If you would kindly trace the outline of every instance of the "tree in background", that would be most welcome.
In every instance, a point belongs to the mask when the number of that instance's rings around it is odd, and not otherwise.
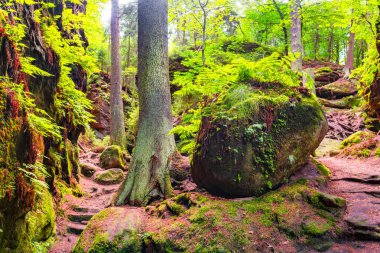
[[[110,108],[111,112],[110,141],[111,145],[117,145],[125,148],[125,129],[124,116],[122,96],[122,74],[121,65],[120,46],[119,11],[119,0],[112,0],[111,32],[111,81],[110,104]]]
[[[291,0],[291,7],[290,5],[291,10],[290,14],[291,20],[291,43],[292,53],[294,54],[295,58],[294,62],[292,62],[292,69],[295,71],[301,72],[302,70],[302,42],[301,21],[300,17],[301,7],[301,1],[299,0]]]
[[[169,135],[172,128],[171,98],[169,84],[168,41],[168,5],[167,0],[138,0],[138,56],[139,60],[138,65],[138,87],[140,111],[139,118],[139,126],[135,151],[132,164],[126,180],[121,187],[115,204],[120,205],[127,204],[138,206],[144,206],[152,199],[160,197],[169,197],[172,193],[172,188],[170,180],[169,169],[171,165],[171,158],[175,151],[175,144],[173,135]]]

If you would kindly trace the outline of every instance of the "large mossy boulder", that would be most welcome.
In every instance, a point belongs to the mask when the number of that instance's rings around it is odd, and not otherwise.
[[[232,200],[207,196],[200,193],[186,193],[145,208],[123,207],[114,207],[105,209],[93,217],[81,235],[72,253],[129,252],[263,252],[273,252],[274,249],[281,252],[311,252],[315,249],[328,248],[341,232],[344,223],[340,222],[344,208],[340,207],[344,201],[334,196],[329,197],[340,205],[331,206],[330,202],[325,206],[326,201],[322,202],[321,193],[308,187],[305,180],[298,181],[259,198]]]
[[[100,165],[103,169],[107,169],[116,168],[125,169],[125,164],[123,158],[123,153],[120,147],[115,145],[113,145],[108,147],[104,150],[100,156]]]
[[[319,145],[327,132],[328,128],[326,119],[320,106],[315,97],[302,88],[289,88],[255,89],[241,84],[228,92],[220,105],[211,106],[211,116],[203,118],[199,133],[191,171],[194,181],[200,186],[214,194],[230,197],[236,197],[259,196],[270,190],[279,186],[304,165]]]

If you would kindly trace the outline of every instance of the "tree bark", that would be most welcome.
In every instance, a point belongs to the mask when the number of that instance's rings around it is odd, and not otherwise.
[[[330,61],[332,57],[333,50],[334,36],[334,31],[332,25],[331,28],[329,36],[328,51],[328,61]]]
[[[319,47],[320,37],[319,30],[319,26],[317,23],[316,28],[315,38],[314,45],[314,60],[317,60],[318,56]]]
[[[380,121],[380,72],[378,68],[375,74],[375,77],[369,89],[369,105],[372,110],[377,116]],[[380,58],[380,19],[378,18],[375,25],[376,25],[376,49],[378,53],[378,58]],[[380,12],[380,5],[378,5],[378,8]]]
[[[132,77],[131,78],[129,71],[128,73],[128,69],[131,65],[131,37],[132,36],[128,35],[128,41],[127,50],[126,67],[127,71],[125,79],[125,92],[127,92],[130,84],[130,80]]]
[[[207,20],[207,14],[206,7],[208,4],[208,0],[204,3],[203,4],[201,0],[199,0],[199,4],[201,8],[203,16],[202,33],[202,62],[203,66],[206,66],[206,58],[205,54],[206,44],[207,34],[206,36]]]
[[[355,37],[355,33],[350,33],[349,44],[347,54],[347,59],[346,64],[344,70],[345,68],[345,78],[349,78],[349,76],[354,67],[354,53]]]
[[[168,135],[172,128],[171,97],[170,93],[169,82],[168,43],[168,5],[167,0],[138,0],[138,87],[140,111],[138,135],[132,164],[126,180],[120,189],[116,201],[116,205],[128,204],[138,206],[143,206],[149,203],[153,199],[160,197],[170,197],[172,193],[172,188],[170,180],[169,171],[171,164],[171,158],[175,151],[175,144],[173,135]]]
[[[110,141],[112,145],[118,145],[125,149],[125,134],[124,117],[122,97],[122,74],[121,67],[120,44],[119,19],[119,0],[112,0],[112,6],[111,29],[111,81],[110,104],[111,115],[110,134]]]
[[[291,14],[290,12],[291,20],[291,44],[292,52],[295,56],[296,60],[292,62],[292,70],[295,71],[301,72],[302,70],[302,39],[301,28],[300,11],[301,7],[300,0],[292,0],[291,3]]]
[[[284,15],[279,6],[276,0],[272,0],[273,3],[275,8],[279,15],[282,22],[282,27],[284,39],[284,49],[285,55],[288,55],[289,51],[288,50],[289,41],[288,40],[288,33],[284,20],[285,20]]]

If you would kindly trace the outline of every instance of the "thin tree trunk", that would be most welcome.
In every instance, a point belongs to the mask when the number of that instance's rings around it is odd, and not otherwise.
[[[344,70],[345,68],[345,78],[349,78],[349,76],[354,67],[354,53],[355,37],[355,33],[350,32],[349,44],[347,54],[347,59],[346,64]]]
[[[127,92],[130,84],[130,79],[131,77],[128,71],[129,66],[130,68],[131,62],[131,37],[132,36],[128,35],[128,41],[127,52],[126,67],[127,71],[126,76],[125,88],[125,92]]]
[[[339,64],[340,62],[340,41],[338,40],[336,40],[336,64]]]
[[[205,9],[208,4],[208,0],[204,3],[203,4],[201,0],[199,0],[199,4],[202,10],[203,16],[202,33],[202,62],[203,66],[206,66],[206,55],[205,57],[206,44],[207,34],[206,36],[207,20],[207,13],[206,9]]]
[[[319,26],[317,23],[316,28],[315,38],[314,45],[314,60],[317,60],[318,56],[319,46],[320,39],[319,30]]]
[[[333,51],[334,35],[333,28],[331,25],[331,28],[329,36],[328,51],[328,61],[330,61],[332,57]]]
[[[138,206],[143,206],[149,203],[150,200],[160,197],[170,197],[172,193],[172,188],[170,180],[169,171],[171,164],[171,158],[175,151],[175,144],[173,135],[168,135],[172,128],[171,97],[170,93],[169,82],[168,43],[168,5],[167,0],[138,0],[138,88],[140,109],[138,135],[132,164],[126,180],[122,185],[116,200],[116,205],[128,204]]]
[[[301,72],[302,70],[302,40],[301,29],[300,10],[301,6],[300,4],[300,0],[292,0],[291,3],[291,12],[290,14],[292,23],[291,26],[291,42],[292,52],[295,56],[296,60],[292,62],[292,70],[295,71]]]
[[[284,39],[284,49],[285,55],[287,55],[289,54],[288,47],[289,43],[288,38],[288,33],[284,20],[285,20],[284,15],[281,10],[276,0],[272,0],[273,3],[279,15],[282,22],[282,27]]]
[[[123,148],[125,147],[125,134],[124,117],[122,97],[122,81],[120,47],[119,17],[119,0],[112,0],[112,6],[111,29],[111,81],[110,104],[111,112],[110,141],[112,145],[117,145]]]

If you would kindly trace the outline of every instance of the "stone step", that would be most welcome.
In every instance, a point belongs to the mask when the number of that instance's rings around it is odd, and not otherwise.
[[[101,211],[102,210],[92,208],[84,207],[76,206],[74,206],[72,207],[73,211],[81,213],[90,213],[95,214]]]
[[[80,222],[80,223],[84,225],[86,225],[90,222],[85,220]]]
[[[80,235],[83,231],[85,229],[86,225],[80,223],[70,222],[67,227],[67,232],[71,234]]]
[[[84,213],[76,212],[72,212],[67,214],[68,218],[68,219],[73,222],[89,221],[95,214],[96,213]]]

